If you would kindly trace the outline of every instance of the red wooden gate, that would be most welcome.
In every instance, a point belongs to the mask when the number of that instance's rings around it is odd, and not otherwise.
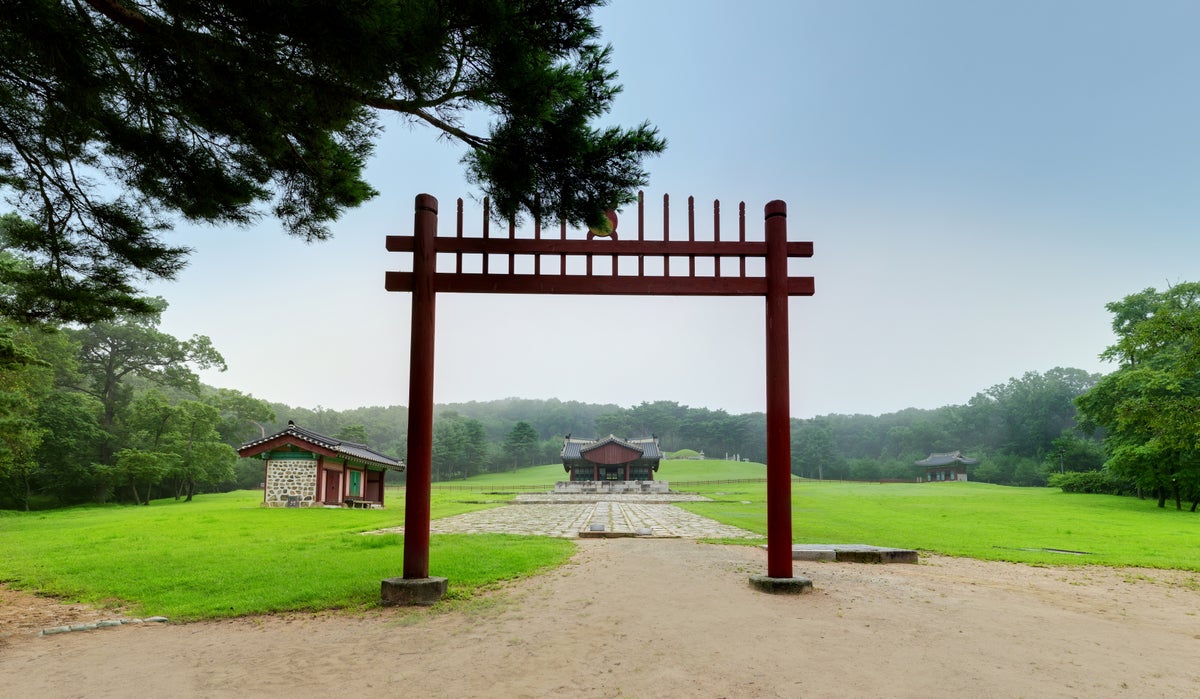
[[[435,317],[435,294],[448,292],[487,293],[757,296],[766,297],[766,337],[768,578],[792,578],[789,366],[788,355],[788,296],[814,294],[813,277],[789,277],[788,258],[813,256],[813,243],[787,241],[785,202],[777,200],[765,205],[765,241],[746,241],[745,205],[740,203],[737,240],[721,239],[719,203],[714,203],[713,241],[696,241],[693,199],[689,196],[687,241],[669,239],[669,199],[664,195],[662,240],[645,239],[643,196],[638,195],[636,240],[622,240],[615,226],[611,240],[568,239],[565,224],[560,225],[557,237],[546,237],[536,221],[533,239],[517,237],[511,223],[505,236],[492,237],[487,200],[484,204],[482,237],[464,237],[462,199],[458,200],[456,233],[452,236],[438,236],[438,201],[428,193],[416,196],[413,236],[387,236],[387,251],[412,253],[412,272],[386,272],[386,290],[412,293],[408,450],[403,578],[428,578],[430,514]],[[619,275],[618,261],[636,257],[638,274]],[[696,258],[713,259],[713,276],[696,275]],[[456,271],[437,272],[438,255],[453,255]],[[747,273],[746,259],[765,259],[765,275]],[[594,258],[611,258],[611,274],[598,274],[593,271]],[[517,273],[516,256],[532,257],[533,273]],[[584,258],[585,274],[568,273],[568,259]],[[689,273],[672,275],[672,259],[687,259]],[[645,260],[662,258],[662,273],[647,274]],[[478,257],[480,271],[464,271],[463,260]],[[558,262],[556,271],[543,271],[543,258]],[[728,273],[721,260],[737,260],[736,271]],[[492,256],[506,261],[499,270],[492,269]]]

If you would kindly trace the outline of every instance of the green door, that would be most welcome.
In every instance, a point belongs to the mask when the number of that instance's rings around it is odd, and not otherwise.
[[[361,496],[360,482],[361,472],[357,471],[350,471],[350,475],[349,494],[353,496]]]

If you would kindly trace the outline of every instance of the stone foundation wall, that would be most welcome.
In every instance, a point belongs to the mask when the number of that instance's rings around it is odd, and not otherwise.
[[[271,460],[267,462],[264,504],[269,507],[286,507],[290,496],[296,497],[301,507],[314,506],[317,481],[317,462],[310,460]]]
[[[670,493],[668,481],[655,480],[657,481],[562,481],[556,482],[554,490],[555,494],[575,494],[592,493],[615,494],[635,494],[640,493],[661,494]]]

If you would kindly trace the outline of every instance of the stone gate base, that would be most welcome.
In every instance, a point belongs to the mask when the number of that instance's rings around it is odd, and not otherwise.
[[[431,577],[410,579],[399,577],[384,579],[381,583],[381,603],[385,606],[427,606],[435,604],[446,594],[448,587],[448,579],[444,577]]]

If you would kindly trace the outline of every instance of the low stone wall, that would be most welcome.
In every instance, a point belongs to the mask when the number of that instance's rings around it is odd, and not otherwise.
[[[316,461],[304,460],[271,460],[267,462],[264,504],[268,507],[287,507],[290,497],[295,497],[300,508],[314,506],[317,481],[317,468]]]
[[[555,483],[554,494],[588,494],[592,493],[601,494],[664,494],[669,493],[669,483],[665,481],[560,481]]]

